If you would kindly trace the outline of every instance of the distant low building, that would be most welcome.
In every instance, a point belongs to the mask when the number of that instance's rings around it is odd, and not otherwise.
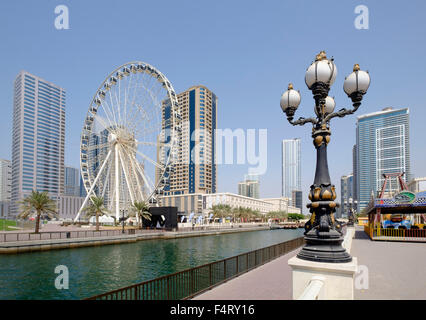
[[[290,199],[285,197],[281,197],[279,198],[264,198],[260,200],[262,200],[270,203],[274,206],[272,210],[270,211],[283,211],[289,213],[301,213],[301,211],[299,208],[295,207],[290,204]]]
[[[289,213],[300,213],[300,209],[288,205],[288,199],[283,198],[258,199],[230,193],[199,194],[190,194],[166,196],[162,196],[160,200],[161,205],[166,206],[174,206],[178,207],[178,212],[186,214],[194,213],[199,214],[208,213],[214,205],[228,205],[232,208],[236,208],[240,207],[247,208],[258,211],[262,214],[265,214],[272,211],[285,211]]]
[[[426,191],[426,177],[423,177],[419,178],[415,178],[410,181],[407,186],[409,190],[415,193],[421,192],[422,191]]]
[[[84,197],[74,196],[67,196],[63,195],[58,198],[58,217],[61,219],[73,219],[76,217],[79,210],[82,205],[85,198]],[[84,215],[80,216],[83,217]]]

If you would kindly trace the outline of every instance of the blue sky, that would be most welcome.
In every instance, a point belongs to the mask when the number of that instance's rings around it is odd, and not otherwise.
[[[79,139],[84,118],[90,101],[97,88],[108,74],[118,66],[128,61],[141,60],[154,65],[168,77],[178,93],[195,84],[204,84],[219,97],[218,128],[268,129],[268,172],[261,177],[261,197],[279,196],[281,192],[281,139],[300,137],[302,141],[302,186],[305,199],[314,175],[315,154],[310,135],[310,127],[291,127],[279,107],[280,96],[290,81],[302,92],[302,103],[296,115],[307,117],[313,114],[313,99],[304,82],[304,72],[319,51],[326,50],[329,56],[334,56],[338,71],[338,76],[330,94],[336,98],[337,108],[350,106],[342,88],[344,77],[350,73],[355,62],[370,72],[372,83],[358,114],[332,121],[332,139],[329,145],[329,164],[332,180],[336,186],[340,186],[340,175],[352,173],[352,147],[355,142],[355,124],[357,115],[373,112],[389,106],[410,108],[411,161],[414,176],[426,176],[426,143],[424,125],[426,118],[426,94],[424,77],[426,73],[425,52],[426,24],[423,17],[426,7],[424,1],[229,1],[107,1],[47,0],[43,1],[0,1],[0,35],[1,51],[0,104],[2,112],[0,119],[0,158],[11,159],[13,81],[20,70],[25,70],[63,87],[67,90],[66,115],[66,165],[79,166]],[[247,165],[221,165],[218,172],[218,191],[237,192],[237,183],[247,171]],[[70,30],[58,30],[54,28],[55,7],[61,4],[68,5],[70,17]],[[357,30],[354,26],[355,6],[365,4],[369,9],[369,30]]]

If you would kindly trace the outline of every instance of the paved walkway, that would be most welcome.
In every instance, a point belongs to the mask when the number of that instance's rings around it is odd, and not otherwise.
[[[353,240],[351,254],[358,258],[358,265],[367,265],[369,278],[368,289],[364,290],[359,290],[355,289],[355,299],[383,299],[387,300],[410,299],[426,299],[426,243],[398,242],[371,241],[364,232],[363,230],[357,229],[355,236]]]
[[[371,241],[361,228],[357,228],[351,249],[351,255],[358,258],[358,266],[365,265],[368,269],[368,289],[355,289],[354,295],[356,299],[366,300],[370,299],[389,300],[412,299],[426,300],[426,243]],[[194,300],[288,300],[292,298],[292,278],[291,271],[287,261],[296,254],[300,248],[288,254],[283,256],[195,297]]]
[[[194,300],[290,300],[292,297],[292,284],[291,269],[288,265],[288,260],[297,254],[300,248],[289,253],[259,267],[227,282],[204,293],[195,297]]]

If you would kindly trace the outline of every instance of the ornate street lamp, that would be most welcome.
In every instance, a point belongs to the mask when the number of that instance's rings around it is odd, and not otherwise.
[[[303,125],[311,122],[313,126],[312,133],[313,142],[317,152],[317,159],[314,183],[310,188],[309,197],[310,202],[307,206],[311,214],[311,218],[305,225],[305,236],[306,244],[298,254],[298,258],[311,261],[340,263],[353,261],[351,257],[342,246],[343,237],[342,228],[339,222],[335,220],[334,214],[339,204],[334,201],[336,197],[335,186],[331,184],[327,159],[327,145],[330,140],[331,131],[329,123],[332,118],[345,116],[353,113],[359,108],[362,99],[370,84],[369,72],[361,71],[359,65],[355,64],[352,73],[344,80],[344,91],[352,101],[353,108],[349,110],[344,108],[334,113],[335,103],[334,99],[328,96],[329,91],[337,76],[337,71],[333,58],[327,59],[325,51],[321,51],[316,57],[315,61],[308,68],[305,75],[305,83],[312,92],[315,103],[314,110],[317,118],[303,118],[293,121],[294,115],[301,101],[300,92],[295,90],[290,83],[287,91],[283,93],[280,103],[282,110],[286,113],[288,121],[293,125]]]

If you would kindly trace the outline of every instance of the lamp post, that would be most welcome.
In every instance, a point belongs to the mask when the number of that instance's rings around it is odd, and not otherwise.
[[[370,80],[368,72],[361,71],[359,65],[355,64],[352,72],[344,81],[344,90],[352,102],[353,108],[348,110],[344,108],[334,113],[335,103],[333,98],[328,96],[329,91],[337,76],[337,70],[333,58],[327,59],[325,51],[320,51],[315,60],[308,68],[305,75],[305,83],[312,92],[315,103],[314,109],[316,117],[306,118],[300,118],[294,121],[294,115],[301,101],[300,91],[295,91],[292,84],[288,85],[288,90],[283,93],[280,103],[282,109],[291,125],[304,125],[310,122],[313,126],[312,133],[313,142],[317,152],[316,167],[314,182],[311,186],[308,198],[312,202],[307,205],[311,214],[311,218],[305,225],[305,236],[306,244],[298,254],[298,258],[311,261],[339,263],[350,262],[352,258],[341,245],[343,241],[343,235],[340,224],[334,219],[334,214],[339,204],[334,201],[336,197],[335,186],[331,183],[327,159],[327,146],[330,141],[330,119],[337,117],[343,117],[354,113],[361,106],[361,101],[369,86]]]

